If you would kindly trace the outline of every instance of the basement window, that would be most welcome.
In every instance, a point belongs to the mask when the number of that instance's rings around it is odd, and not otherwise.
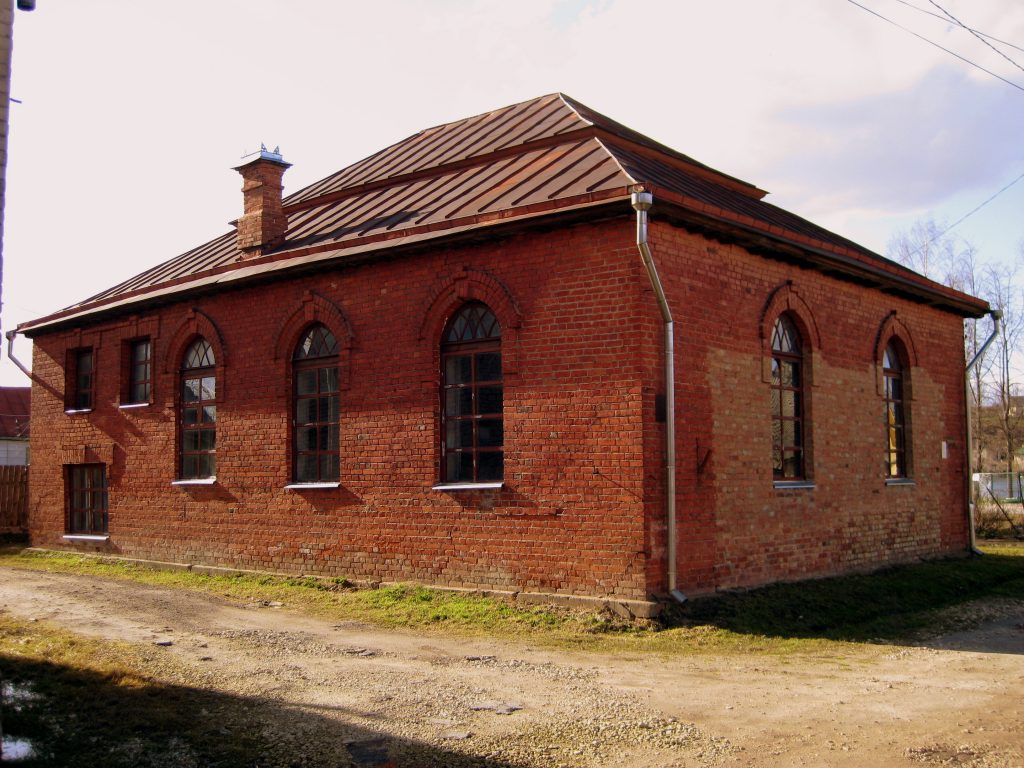
[[[66,529],[69,536],[105,536],[108,531],[108,495],[106,465],[102,464],[67,465],[65,485],[67,517]]]

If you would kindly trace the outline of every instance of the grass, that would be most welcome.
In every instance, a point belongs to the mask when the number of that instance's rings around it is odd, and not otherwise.
[[[403,628],[428,633],[516,638],[527,642],[596,651],[669,653],[817,651],[832,642],[907,641],[949,626],[950,609],[974,600],[989,598],[1024,600],[1024,547],[988,546],[986,557],[939,560],[891,568],[877,573],[779,585],[699,599],[667,611],[656,623],[636,624],[622,621],[606,612],[570,610],[544,606],[526,606],[498,598],[400,584],[376,589],[355,589],[344,579],[295,578],[246,574],[212,576],[180,571],[159,571],[124,562],[65,554],[21,552],[0,555],[2,566],[131,579],[140,583],[201,591],[244,602],[283,603],[287,608],[334,620],[355,620],[387,628]]]
[[[845,643],[875,640],[904,641],[948,627],[949,615],[973,600],[989,598],[1024,600],[1024,546],[986,546],[986,557],[934,561],[887,569],[873,574],[780,585],[700,599],[667,612],[657,624],[629,624],[604,613],[524,606],[498,599],[407,585],[355,590],[345,579],[292,578],[257,575],[211,576],[179,571],[159,571],[128,563],[74,555],[9,551],[0,555],[0,566],[131,580],[143,584],[216,594],[235,601],[281,603],[290,609],[333,620],[357,620],[383,627],[465,636],[515,637],[534,644],[627,654],[758,653],[798,653],[842,660]],[[336,764],[338,745],[375,734],[354,732],[352,725],[264,698],[252,698],[217,690],[217,681],[193,669],[186,672],[174,655],[154,646],[88,639],[42,622],[27,622],[0,612],[0,680],[4,682],[3,727],[6,736],[29,740],[37,749],[36,757],[18,764],[29,766],[171,767]],[[456,756],[437,751],[432,764],[458,764]],[[296,754],[296,742],[313,749],[314,759]]]
[[[799,583],[774,585],[756,590],[722,595],[712,599],[696,601],[683,612],[687,620],[719,627],[736,633],[791,638],[813,638],[861,642],[882,638],[898,641],[944,629],[949,609],[968,602],[985,598],[1005,598],[1024,600],[1024,548],[988,546],[984,557],[938,560],[890,568],[879,572]]]

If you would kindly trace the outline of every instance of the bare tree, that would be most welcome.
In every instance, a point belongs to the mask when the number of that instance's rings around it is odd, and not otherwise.
[[[887,256],[931,279],[968,294],[984,298],[996,307],[1000,305],[992,299],[992,270],[983,261],[974,245],[945,231],[946,227],[929,218],[917,221],[909,230],[898,232],[890,238],[887,248]],[[982,471],[984,437],[982,427],[986,399],[992,392],[992,378],[996,368],[996,356],[990,351],[972,371],[968,396],[973,438],[972,453],[974,466],[970,469],[974,472]],[[968,317],[964,325],[964,346],[966,359],[973,359],[987,337],[987,322]]]
[[[1024,314],[1021,310],[1021,290],[1018,265],[1013,265],[988,266],[986,271],[990,303],[1002,311],[1002,319],[996,339],[993,345],[993,358],[996,363],[992,368],[990,405],[994,415],[993,424],[999,443],[998,454],[1005,456],[1007,474],[1015,471],[1014,458],[1024,436],[1024,400],[1017,393],[1018,388],[1013,382],[1011,362],[1021,351],[1021,345],[1024,338]]]
[[[932,280],[954,287],[956,282],[962,278],[962,272],[956,239],[944,232],[944,227],[931,218],[917,220],[909,230],[898,232],[891,237],[887,245],[887,253],[888,257]]]

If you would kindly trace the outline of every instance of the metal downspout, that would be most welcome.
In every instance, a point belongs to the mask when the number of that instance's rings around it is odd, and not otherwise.
[[[665,453],[666,485],[666,500],[668,572],[668,588],[670,596],[679,602],[683,602],[688,598],[677,589],[676,494],[675,389],[674,356],[674,324],[665,293],[657,271],[647,239],[648,213],[653,204],[653,194],[640,190],[632,192],[631,203],[637,214],[637,245],[645,268],[655,293],[664,324],[666,440]]]
[[[969,528],[969,544],[971,552],[975,554],[983,554],[976,545],[973,492],[973,454],[973,431],[971,421],[971,403],[969,394],[971,390],[971,371],[981,360],[983,356],[998,334],[1000,329],[1002,314],[1002,310],[996,309],[989,313],[993,321],[993,326],[991,334],[965,368],[965,399],[967,431],[966,468],[966,493],[967,513]]]
[[[7,351],[8,359],[32,381],[37,381],[36,376],[19,360],[14,356],[14,340],[17,334],[17,330],[12,330],[5,333],[8,342]]]

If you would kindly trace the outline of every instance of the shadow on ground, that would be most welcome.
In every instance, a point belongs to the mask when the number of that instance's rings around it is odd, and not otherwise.
[[[1024,555],[996,554],[939,560],[889,568],[875,573],[768,586],[746,591],[727,592],[693,600],[664,617],[665,626],[709,625],[740,634],[777,638],[812,638],[856,642],[884,642],[1002,653],[1024,653]],[[942,638],[956,636],[952,645]]]
[[[347,721],[343,712],[296,707],[264,699],[239,697],[208,690],[90,672],[4,654],[0,656],[0,676],[3,682],[2,728],[8,752],[31,745],[32,756],[10,763],[19,766],[78,766],[118,768],[267,768],[279,766],[310,768],[348,766],[359,768],[382,768],[386,766],[450,766],[454,768],[508,768],[508,764],[470,756],[430,744],[398,739]]]

